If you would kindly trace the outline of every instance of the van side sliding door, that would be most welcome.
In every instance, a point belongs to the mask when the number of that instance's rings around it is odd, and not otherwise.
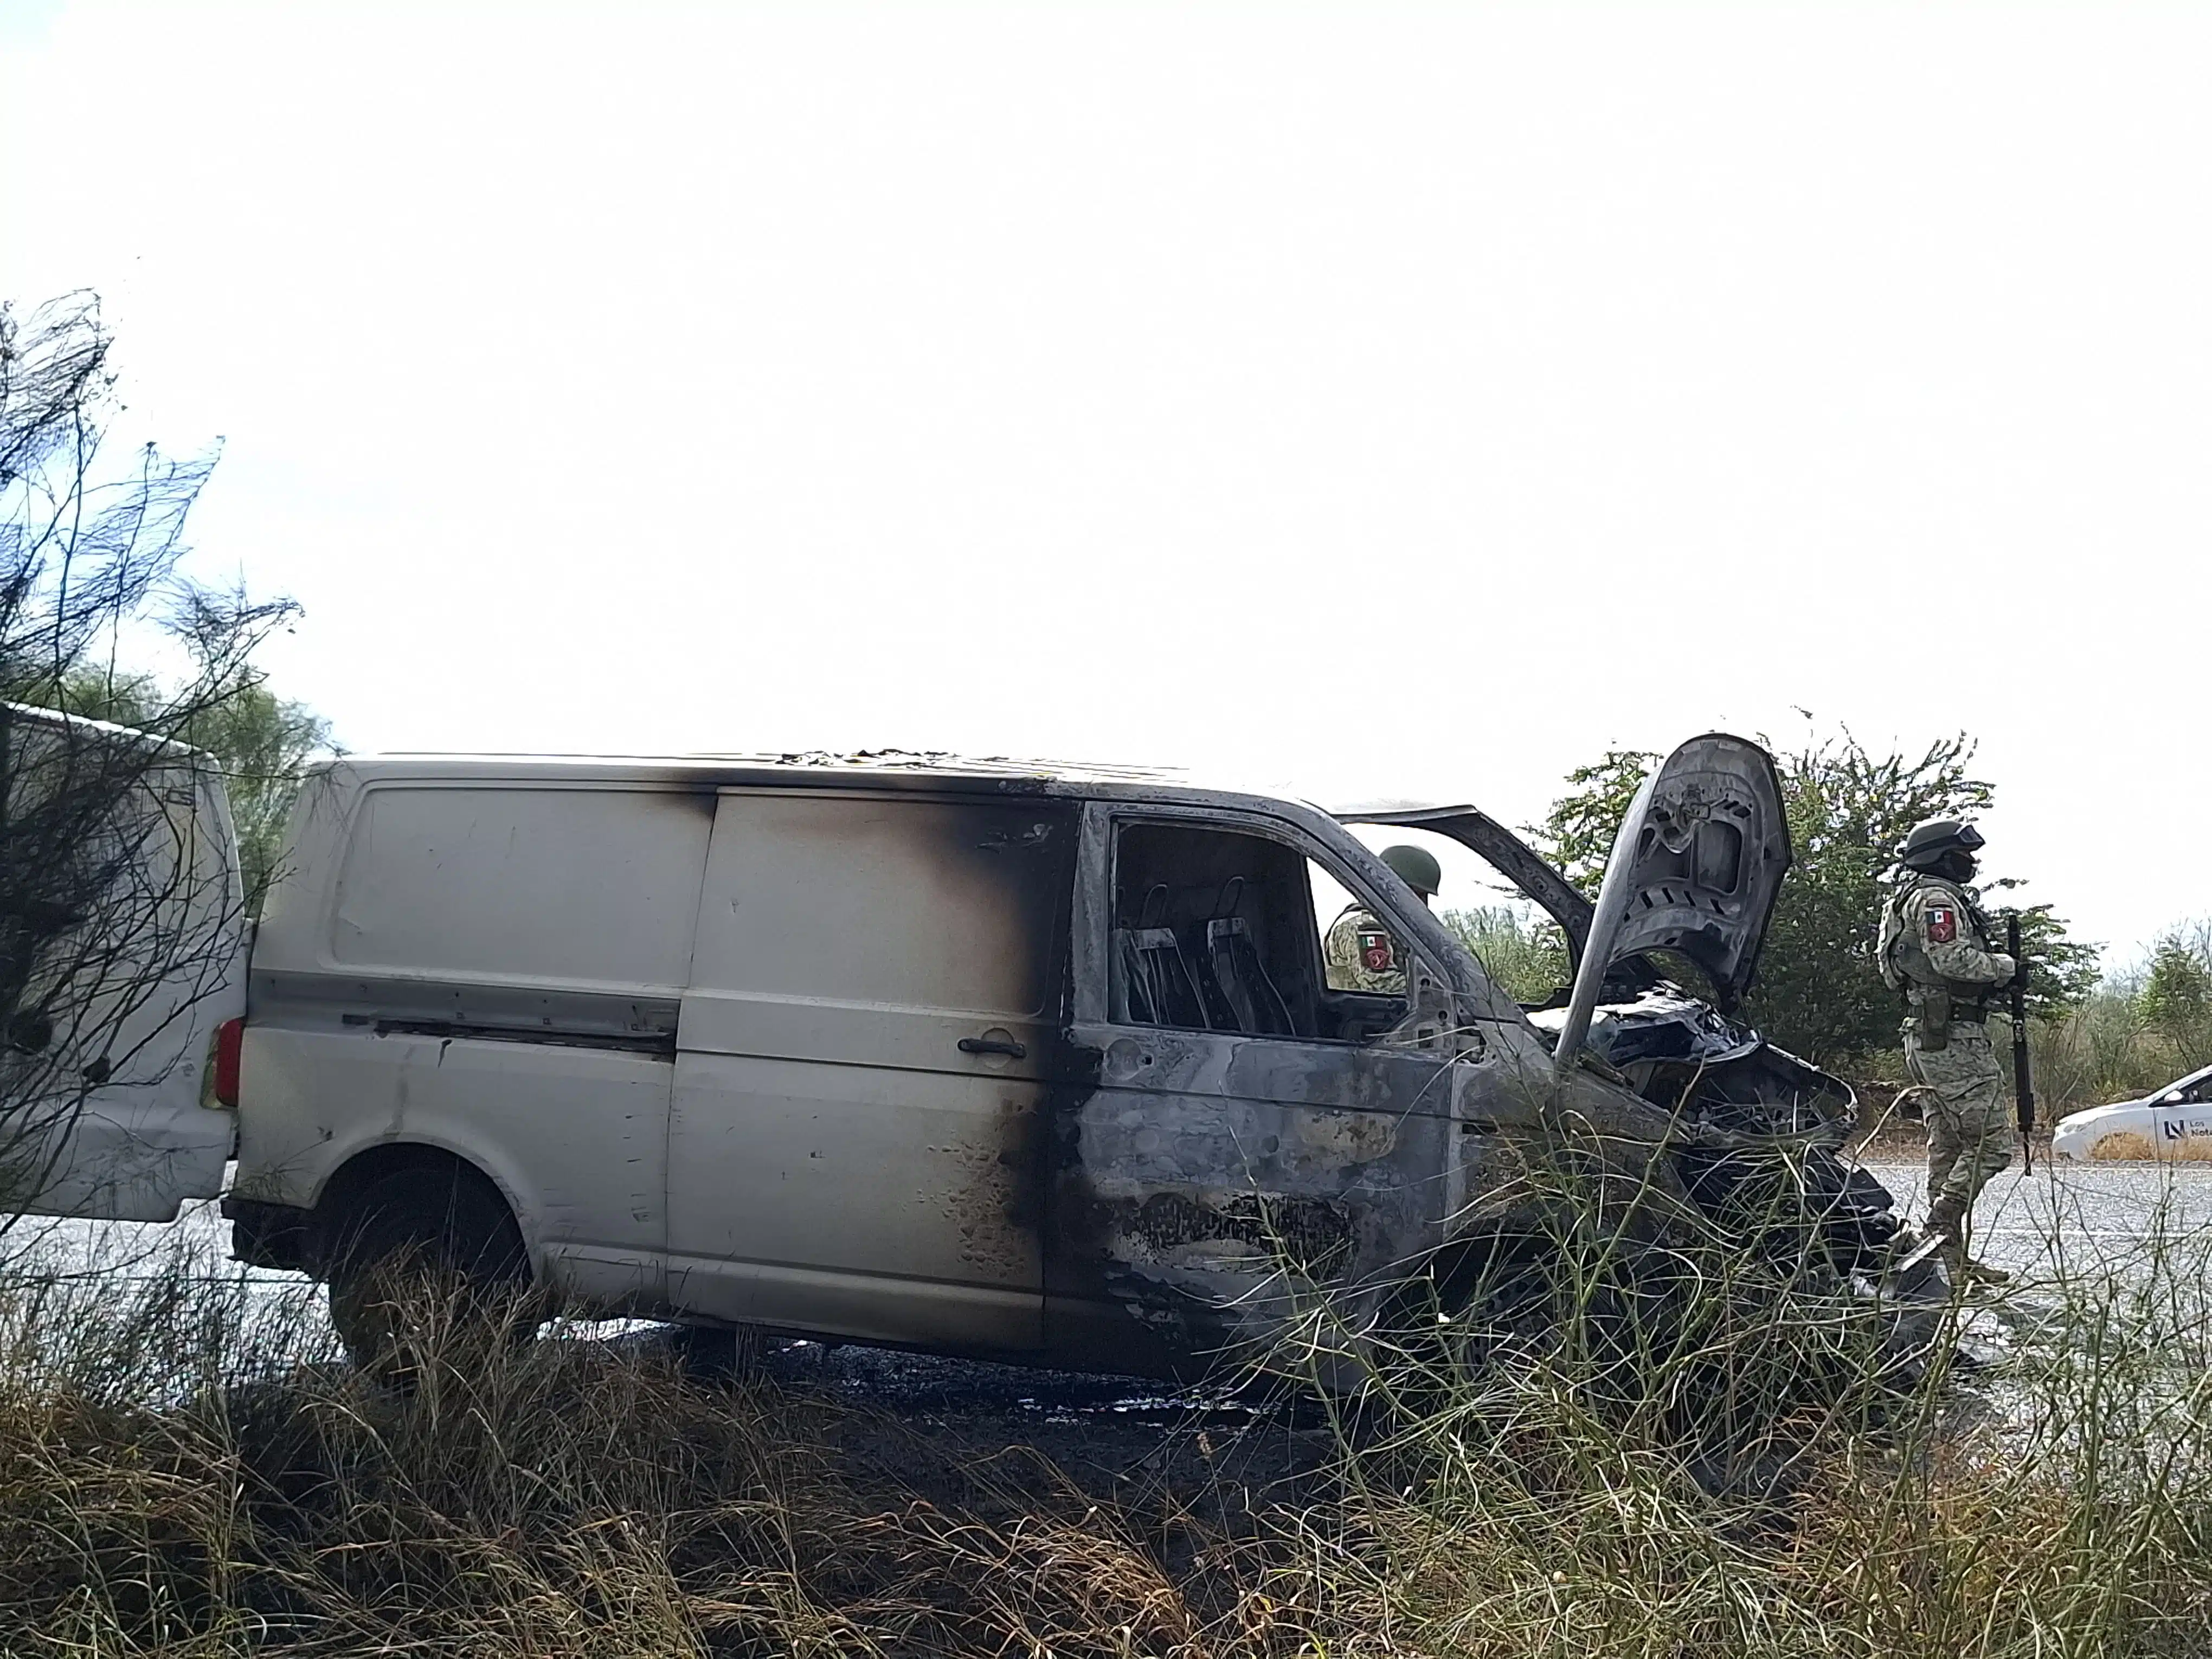
[[[1073,809],[1054,799],[767,787],[720,796],[701,905],[691,986],[683,1004],[668,1166],[672,1299],[686,1310],[738,1321],[872,1339],[993,1350],[1031,1350],[1042,1342],[1042,1108],[1062,1014],[1076,829]]]

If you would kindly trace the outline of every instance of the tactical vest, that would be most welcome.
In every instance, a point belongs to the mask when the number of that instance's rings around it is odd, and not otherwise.
[[[1973,932],[1972,942],[1984,951],[1991,950],[1990,921],[1960,885],[1939,876],[1911,872],[1913,878],[1903,884],[1884,908],[1878,945],[1878,966],[1885,984],[1917,1004],[1925,992],[1940,991],[1948,995],[1953,1018],[1982,1018],[1992,1005],[1999,988],[1977,982],[1949,980],[1936,969],[1908,924],[1909,902],[1933,889],[1952,900]]]

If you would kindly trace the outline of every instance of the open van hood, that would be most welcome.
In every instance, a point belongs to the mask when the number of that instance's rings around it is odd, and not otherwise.
[[[1563,1069],[1576,1064],[1611,964],[1626,956],[1667,948],[1694,963],[1711,981],[1723,1011],[1733,1007],[1748,985],[1791,850],[1771,757],[1758,745],[1727,734],[1710,733],[1682,744],[1644,782],[1616,836],[1555,1049],[1555,1063]]]
[[[1645,782],[1630,807],[1606,869],[1587,950],[1607,967],[1644,951],[1667,949],[1695,964],[1712,984],[1723,1012],[1733,1007],[1748,988],[1781,884],[1793,858],[1778,779],[1771,757],[1757,744],[1723,733],[1708,733],[1680,745]]]
[[[1777,770],[1765,750],[1742,738],[1714,732],[1689,740],[1673,752],[1638,791],[1614,845],[1596,905],[1504,826],[1470,805],[1348,809],[1337,814],[1344,822],[1419,828],[1450,836],[1476,852],[1553,917],[1565,933],[1579,980],[1585,958],[1594,953],[1605,977],[1647,951],[1666,949],[1690,961],[1709,979],[1722,1009],[1732,1009],[1747,992],[1791,852]],[[1608,895],[1619,901],[1601,920]]]

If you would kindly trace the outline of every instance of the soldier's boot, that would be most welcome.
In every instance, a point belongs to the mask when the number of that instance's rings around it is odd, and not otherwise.
[[[2006,1271],[1966,1256],[1962,1247],[1958,1250],[1956,1261],[1947,1261],[1947,1268],[1955,1282],[1971,1285],[1978,1285],[1994,1288],[2010,1284],[2013,1276]]]
[[[2009,1283],[2011,1276],[2006,1272],[1976,1261],[1968,1255],[1963,1235],[1966,1204],[1948,1193],[1938,1197],[1931,1206],[1925,1238],[1941,1241],[1938,1249],[1953,1284],[1963,1287],[1976,1285],[1994,1286]]]
[[[2012,1274],[1973,1258],[1967,1254],[1964,1243],[1954,1235],[1944,1235],[1939,1250],[1952,1284],[1964,1287],[1978,1285],[1993,1287],[2010,1284]]]
[[[1929,1238],[1942,1238],[1954,1243],[1960,1237],[1965,1206],[1954,1193],[1941,1190],[1933,1198],[1922,1237]]]

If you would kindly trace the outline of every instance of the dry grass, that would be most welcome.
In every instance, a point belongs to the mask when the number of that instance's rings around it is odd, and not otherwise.
[[[1162,1482],[1085,1482],[1022,1445],[898,1423],[805,1389],[701,1382],[653,1345],[554,1340],[514,1350],[436,1322],[414,1389],[380,1389],[334,1361],[313,1302],[282,1308],[205,1264],[179,1261],[128,1291],[17,1273],[0,1290],[0,1652],[28,1655],[389,1654],[393,1655],[933,1654],[1054,1656],[2191,1654],[2212,1649],[2212,1365],[2200,1243],[2165,1237],[2122,1279],[2080,1271],[2045,1289],[2003,1370],[1973,1379],[1906,1362],[1848,1300],[1735,1267],[1699,1278],[1656,1320],[1622,1314],[1604,1241],[1564,1241],[1591,1328],[1495,1342],[1480,1370],[1435,1370],[1431,1349],[1383,1366],[1367,1408],[1344,1416],[1322,1485],[1250,1495]],[[858,1455],[870,1439],[900,1443],[897,1460]]]
[[[1181,1654],[1296,1651],[1301,1634],[1280,1635],[1285,1613],[1256,1589],[1263,1540],[1234,1537],[1155,1491],[1104,1505],[1030,1453],[960,1441],[909,1469],[910,1485],[856,1477],[841,1451],[858,1435],[907,1432],[819,1397],[694,1379],[665,1347],[552,1340],[513,1350],[425,1309],[429,1356],[406,1391],[381,1389],[332,1359],[310,1305],[289,1323],[256,1316],[253,1298],[180,1264],[130,1297],[21,1279],[0,1299],[0,1650],[10,1654],[201,1654],[247,1650],[408,1655],[781,1653]]]

